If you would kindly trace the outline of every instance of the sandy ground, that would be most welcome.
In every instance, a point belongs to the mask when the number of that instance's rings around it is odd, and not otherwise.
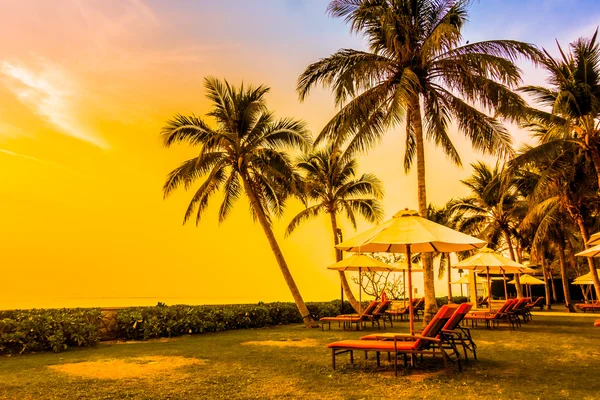
[[[49,366],[48,368],[60,373],[64,373],[74,377],[97,379],[120,379],[143,378],[150,378],[159,375],[165,375],[182,374],[178,369],[186,366],[203,364],[207,361],[194,358],[184,357],[171,357],[152,356],[147,357],[116,359],[109,359],[98,361],[65,364]]]

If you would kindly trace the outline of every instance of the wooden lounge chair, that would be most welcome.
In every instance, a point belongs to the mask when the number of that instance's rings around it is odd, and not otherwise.
[[[372,323],[380,328],[380,321],[383,321],[385,329],[386,320],[389,322],[391,327],[393,327],[393,324],[391,315],[387,313],[392,304],[392,300],[387,300],[380,303],[376,309],[375,309],[370,317]]]
[[[486,311],[477,311],[467,314],[463,319],[471,322],[473,328],[475,322],[480,321],[485,321],[487,329],[499,325],[500,321],[507,321],[513,330],[518,322],[514,319],[517,318],[512,314],[511,310],[519,301],[519,299],[512,299],[506,301],[498,310]]]
[[[515,321],[520,328],[521,324],[521,321],[519,317],[523,317],[523,322],[527,323],[532,320],[531,312],[527,306],[532,300],[528,297],[524,297],[519,299],[511,309],[506,310],[506,312],[510,312],[515,317]]]
[[[454,313],[457,308],[445,305],[438,312],[420,335],[395,335],[392,339],[384,336],[375,340],[344,340],[328,344],[328,346],[332,351],[332,368],[336,369],[336,357],[341,354],[349,353],[351,363],[354,363],[354,351],[371,351],[376,352],[377,365],[380,366],[380,353],[384,352],[394,356],[394,368],[396,376],[398,371],[398,356],[403,354],[405,367],[407,364],[407,356],[410,355],[412,367],[416,362],[416,355],[431,354],[435,354],[438,349],[443,358],[445,367],[447,367],[449,361],[453,361],[448,352],[444,349],[452,348],[452,355],[455,355],[459,370],[462,370],[460,359],[460,354],[452,342],[442,331],[442,329]]]
[[[534,301],[527,304],[527,308],[530,310],[536,307],[539,307],[541,312],[542,310],[543,312],[544,303],[544,299],[546,299],[542,296],[543,297],[539,297]]]
[[[596,311],[600,311],[600,301],[595,301],[591,303],[581,303],[574,305],[578,308],[585,313],[590,310],[593,314]]]
[[[460,305],[447,305],[451,308],[456,309],[447,323],[443,326],[442,331],[444,333],[453,341],[462,345],[465,356],[465,359],[468,365],[468,357],[467,350],[471,351],[475,360],[476,358],[476,345],[472,339],[471,334],[469,329],[460,325],[464,318],[470,311],[473,307],[473,303],[464,303]],[[402,333],[387,333],[383,334],[373,334],[362,336],[360,340],[385,340],[386,338],[389,340],[393,340],[394,336],[401,335],[406,335]],[[423,332],[419,335],[423,336]]]
[[[324,317],[319,319],[321,325],[322,331],[326,322],[328,324],[328,328],[331,329],[331,322],[338,322],[338,326],[343,326],[343,329],[349,328],[352,329],[352,325],[356,325],[358,331],[362,323],[370,322],[374,324],[372,316],[374,312],[381,302],[378,301],[372,301],[363,312],[362,314],[350,314],[340,315],[336,317]]]

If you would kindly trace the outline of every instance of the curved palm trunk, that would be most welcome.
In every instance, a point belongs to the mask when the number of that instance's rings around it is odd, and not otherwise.
[[[345,272],[341,271],[338,271],[339,273],[341,284],[345,295],[348,300],[353,308],[357,313],[360,312],[360,307],[359,303],[354,296],[349,285]],[[338,227],[335,213],[331,211],[330,215],[333,233],[334,241],[334,245],[339,244],[339,238],[337,234],[338,230]],[[339,249],[335,249],[336,259],[338,262],[342,260],[342,253]]]
[[[508,248],[511,260],[516,261],[515,254],[510,236],[510,234],[506,228],[503,228],[502,231],[504,235]],[[522,286],[520,282],[520,276],[517,272],[517,274],[514,274],[515,286],[518,298],[522,298],[523,296],[523,291]]]
[[[308,309],[290,272],[286,262],[276,239],[262,207],[255,194],[250,182],[245,174],[241,174],[245,190],[253,209],[266,236],[274,255],[293,297],[304,323],[306,327],[318,327],[318,325],[313,319]]]
[[[570,312],[575,312],[575,310],[571,300],[568,281],[566,260],[565,253],[565,245],[564,240],[561,234],[557,240],[559,260],[562,282],[565,304],[569,311]]]
[[[427,218],[426,180],[423,130],[419,98],[418,97],[413,100],[411,111],[411,123],[414,131],[416,142],[417,183],[418,185],[418,205],[420,216]],[[425,253],[421,255],[423,260],[424,292],[425,303],[424,312],[424,324],[428,323],[437,312],[437,304],[435,295],[433,263],[430,254]]]
[[[596,298],[600,299],[600,280],[597,274],[594,261],[592,257],[587,257],[587,261],[588,265],[591,275],[596,294]],[[588,248],[587,242],[589,241],[589,234],[587,228],[583,219],[580,214],[576,213],[577,214],[571,214],[579,228],[582,238],[584,242],[584,247]]]

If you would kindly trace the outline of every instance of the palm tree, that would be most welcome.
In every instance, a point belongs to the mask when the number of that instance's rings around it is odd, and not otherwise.
[[[584,247],[589,238],[589,227],[593,224],[600,202],[597,195],[598,189],[597,182],[590,173],[593,169],[591,162],[579,148],[566,143],[561,146],[557,145],[552,148],[548,148],[543,152],[539,152],[537,147],[525,146],[520,155],[513,162],[514,167],[529,168],[530,179],[536,183],[529,199],[530,209],[522,224],[536,226],[536,233],[534,239],[534,245],[543,240],[547,232],[558,227],[561,231],[570,232],[564,228],[570,225],[565,219],[569,219],[579,232],[579,240]],[[572,247],[571,239],[563,232],[556,235],[560,252],[564,254],[564,246]],[[600,288],[597,277],[593,272],[595,291],[600,297]],[[595,268],[593,259],[587,258],[589,269]],[[573,254],[572,249],[568,254]]]
[[[548,73],[547,81],[551,87],[527,86],[519,89],[532,96],[540,105],[550,108],[551,112],[529,109],[526,125],[538,133],[540,144],[520,157],[520,164],[530,160],[549,157],[553,154],[576,155],[581,151],[590,159],[595,172],[598,188],[600,188],[600,46],[597,41],[598,28],[591,38],[581,38],[570,45],[570,51],[565,53],[558,43],[561,58],[553,58],[545,49],[541,63]],[[593,259],[588,257],[588,266],[592,275],[596,293],[600,297],[600,280],[597,275]],[[585,243],[590,238],[581,215],[573,214]]]
[[[486,240],[491,247],[498,248],[503,242],[509,252],[510,257],[513,261],[517,261],[517,256],[513,244],[513,234],[517,228],[515,215],[519,212],[522,204],[519,200],[517,189],[509,174],[497,165],[493,168],[482,162],[477,162],[472,164],[474,171],[468,179],[460,181],[470,189],[471,193],[468,197],[457,199],[453,206],[454,212],[462,214],[459,226],[460,230],[476,235],[482,239]],[[523,296],[518,274],[515,274],[516,287],[518,298]]]
[[[177,143],[184,143],[199,147],[199,155],[185,161],[170,173],[163,188],[165,197],[181,186],[188,190],[197,180],[204,179],[194,194],[184,216],[184,223],[195,215],[197,225],[213,194],[223,191],[223,200],[218,212],[219,223],[223,222],[230,212],[235,202],[245,193],[249,201],[253,218],[259,222],[266,236],[274,255],[306,326],[311,327],[317,326],[307,308],[291,274],[272,229],[272,216],[282,216],[287,196],[298,192],[299,177],[290,158],[284,149],[305,149],[310,145],[310,135],[304,122],[292,119],[276,119],[266,106],[265,97],[269,90],[266,86],[255,87],[242,85],[238,88],[214,78],[205,78],[205,88],[213,109],[206,115],[213,118],[216,123],[212,126],[206,121],[193,115],[189,116],[177,115],[162,128],[163,143],[167,147]]]
[[[297,88],[301,100],[306,98],[311,88],[319,84],[332,87],[336,104],[342,108],[325,127],[316,141],[334,138],[339,143],[348,141],[348,152],[363,151],[376,144],[385,132],[399,125],[402,120],[406,121],[404,168],[407,173],[416,159],[417,171],[419,212],[423,216],[427,215],[424,144],[425,137],[441,148],[454,164],[461,165],[461,159],[449,135],[451,120],[455,121],[460,131],[472,144],[475,149],[491,154],[504,155],[512,152],[510,134],[492,115],[516,119],[525,104],[521,98],[509,89],[520,83],[520,70],[513,62],[521,56],[537,60],[540,52],[532,45],[516,41],[499,40],[462,44],[461,30],[468,16],[468,0],[445,1],[423,0],[332,0],[327,11],[334,17],[342,18],[350,24],[352,32],[364,35],[369,44],[369,51],[342,49],[330,56],[308,66],[299,78]],[[424,258],[426,321],[436,310],[433,269],[429,256]]]
[[[357,178],[356,174],[357,164],[356,160],[348,157],[336,146],[330,144],[323,149],[302,155],[297,162],[298,169],[304,173],[305,193],[307,199],[312,205],[308,206],[294,217],[289,224],[285,234],[290,235],[301,223],[325,213],[330,217],[333,236],[334,246],[341,242],[342,232],[338,225],[338,214],[343,212],[356,230],[356,217],[360,216],[372,223],[381,221],[383,214],[383,210],[379,200],[383,195],[383,184],[372,174],[364,174]],[[339,270],[340,278],[344,292],[355,310],[360,310],[359,304],[353,295],[344,272]],[[341,261],[342,257],[341,251],[336,250],[336,261]]]

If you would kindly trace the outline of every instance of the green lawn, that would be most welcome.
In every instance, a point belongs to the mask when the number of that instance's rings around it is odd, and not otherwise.
[[[378,370],[373,360],[365,361],[360,355],[352,367],[346,357],[338,357],[338,371],[331,370],[330,357],[326,344],[339,339],[359,337],[358,332],[308,330],[298,325],[197,335],[161,342],[157,341],[131,344],[101,344],[95,348],[72,350],[58,354],[47,353],[0,358],[0,399],[203,399],[304,398],[321,399],[432,398],[547,399],[562,398],[585,399],[600,398],[600,329],[592,326],[593,318],[536,316],[534,321],[515,331],[505,328],[495,330],[475,329],[472,334],[479,347],[478,352],[479,360],[459,373],[454,369],[448,375],[434,365],[396,377],[386,360]],[[114,379],[110,376],[120,376],[152,370],[147,376]],[[278,346],[270,345],[287,339],[293,339],[293,344],[302,346]],[[104,378],[80,377],[73,374],[101,374]],[[400,323],[396,331],[406,331],[406,323]],[[69,368],[71,375],[56,368]],[[171,364],[191,362],[195,363],[181,366]],[[241,344],[248,341],[259,342],[252,344]]]

